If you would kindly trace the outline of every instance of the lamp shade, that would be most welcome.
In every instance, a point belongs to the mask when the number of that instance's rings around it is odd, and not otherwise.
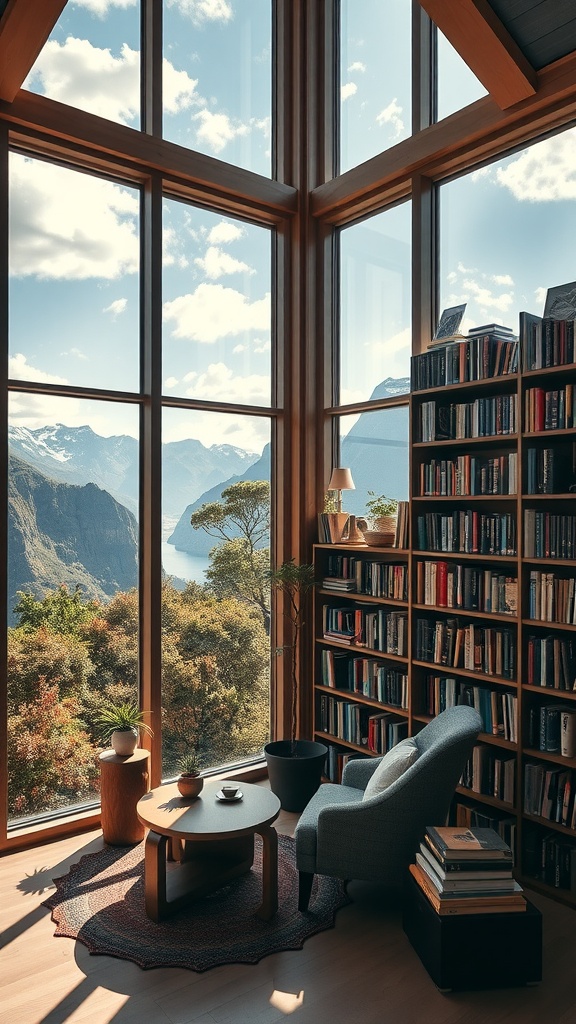
[[[334,468],[328,485],[328,490],[343,490],[356,489],[352,478],[351,472],[349,468]]]

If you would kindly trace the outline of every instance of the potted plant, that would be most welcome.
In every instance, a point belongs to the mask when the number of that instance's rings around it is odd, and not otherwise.
[[[289,624],[290,642],[276,649],[277,655],[289,655],[289,669],[286,675],[291,683],[290,738],[273,741],[264,746],[271,789],[279,797],[283,809],[291,811],[301,811],[320,785],[322,771],[327,753],[327,747],[321,743],[297,738],[297,719],[300,689],[300,681],[298,651],[301,632],[305,624],[306,598],[315,585],[314,566],[309,564],[296,564],[292,558],[269,572],[269,581],[271,589],[281,593],[283,597],[283,613]]]
[[[378,495],[373,491],[368,491],[369,498],[366,502],[366,508],[372,529],[364,531],[364,538],[369,545],[392,546],[395,539],[398,507],[398,500],[384,495]]]
[[[130,756],[134,751],[138,742],[140,731],[152,737],[153,732],[149,725],[144,721],[145,712],[140,709],[138,703],[134,701],[129,701],[118,703],[107,701],[101,708],[96,717],[96,721],[100,729],[103,742],[109,741],[116,754],[120,756]]]
[[[194,799],[198,797],[203,787],[204,780],[200,775],[200,770],[201,760],[194,750],[190,750],[180,759],[179,766],[180,775],[177,780],[177,787],[182,796],[188,799]]]

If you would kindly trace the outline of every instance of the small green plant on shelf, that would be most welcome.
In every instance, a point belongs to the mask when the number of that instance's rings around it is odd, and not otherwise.
[[[368,490],[369,499],[365,502],[369,517],[373,520],[386,516],[394,516],[397,514],[399,501],[396,499],[387,497],[384,495],[378,495],[373,491]]]
[[[136,701],[126,701],[118,703],[107,701],[101,707],[95,718],[96,724],[99,728],[102,742],[110,742],[117,755],[126,756],[131,754],[135,749],[140,733],[153,737],[153,732],[151,728],[145,721],[146,712],[142,711]]]

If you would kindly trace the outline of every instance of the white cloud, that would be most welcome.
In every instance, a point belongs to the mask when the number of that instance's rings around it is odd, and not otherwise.
[[[371,373],[371,380],[376,379],[380,380],[387,376],[396,377],[404,377],[408,375],[409,358],[411,343],[411,328],[406,328],[385,339],[369,340],[363,345],[369,354],[370,365],[377,368],[377,374]]]
[[[21,380],[64,385],[68,383],[67,379],[56,375],[47,373],[31,366],[27,361],[27,357],[23,354],[17,353],[9,359],[9,378],[16,380]]]
[[[401,117],[402,112],[402,108],[398,103],[395,97],[387,107],[386,107],[376,116],[376,120],[379,125],[389,124],[393,130],[394,137],[398,137],[404,132],[404,123]]]
[[[192,385],[186,390],[186,397],[207,401],[222,401],[255,405],[268,404],[270,400],[270,377],[263,375],[234,376],[232,370],[222,362],[209,365],[206,371],[200,374],[192,373],[187,376]]]
[[[138,51],[133,50],[126,44],[122,45],[119,57],[113,56],[109,49],[96,48],[89,41],[69,36],[62,45],[56,40],[47,41],[24,84],[24,88],[29,88],[32,81],[37,89],[40,83],[45,95],[53,99],[82,109],[117,122],[128,124],[138,116],[140,101],[139,70],[140,58]]]
[[[223,220],[210,229],[208,236],[208,242],[215,245],[223,243],[228,243],[237,240],[243,236],[244,232],[241,227],[228,221]]]
[[[231,444],[248,451],[261,452],[264,446],[270,439],[270,430],[266,417],[217,414],[195,410],[194,414],[193,435],[207,447],[216,444]],[[170,442],[188,439],[191,435],[190,415],[183,412],[181,420],[176,417],[176,410],[172,410],[172,415],[163,434],[163,441]]]
[[[246,136],[249,132],[248,125],[241,123],[234,125],[230,118],[225,114],[219,113],[213,113],[205,109],[193,115],[193,120],[199,122],[199,127],[197,131],[197,138],[207,144],[214,153],[220,153],[228,143],[238,136]]]
[[[511,276],[507,274],[501,275],[492,275],[491,280],[496,284],[501,286],[505,286],[514,287],[514,281]]]
[[[357,90],[357,86],[354,82],[349,82],[342,86],[341,87],[341,101],[343,102],[352,96],[356,94]]]
[[[201,283],[193,294],[183,295],[165,303],[163,309],[165,320],[174,322],[173,336],[205,343],[210,343],[227,336],[240,334],[247,330],[270,331],[271,316],[269,292],[264,298],[250,302],[242,293],[219,284]]]
[[[266,352],[271,351],[271,340],[266,340],[255,343],[254,348],[255,353],[262,353]]]
[[[496,295],[488,288],[481,285],[477,282],[467,278],[463,283],[463,288],[468,294],[482,309],[488,310],[493,310],[499,313],[506,313],[513,304],[514,298],[512,294],[506,292]]]
[[[366,72],[366,64],[360,61],[354,61],[349,65],[347,69],[348,73],[352,73],[357,71],[362,72]]]
[[[120,315],[125,312],[127,305],[128,300],[125,298],[122,298],[115,300],[108,306],[103,309],[103,313],[112,313],[114,320]]]
[[[249,349],[245,344],[237,344],[233,349],[233,354],[241,354]]]
[[[170,376],[165,380],[164,384],[164,388],[171,389],[175,387],[178,383],[178,379],[174,376]]]
[[[253,275],[256,271],[247,264],[232,257],[215,246],[210,246],[207,250],[204,257],[195,259],[195,264],[199,266],[208,278],[215,280],[224,275],[243,272]]]
[[[102,18],[106,16],[111,8],[116,7],[125,9],[132,6],[136,6],[137,0],[72,0],[71,7],[81,7]]]
[[[547,293],[547,288],[543,287],[539,287],[535,289],[535,301],[538,306],[543,310],[544,309]]]
[[[140,53],[123,43],[119,56],[113,56],[109,48],[98,48],[87,40],[69,36],[62,45],[56,40],[50,40],[44,47],[23,86],[28,89],[31,83],[53,99],[74,106],[119,123],[130,124],[138,117],[140,108]],[[177,113],[195,103],[200,104],[206,101],[196,94],[197,80],[190,78],[185,71],[176,71],[169,61],[163,60],[163,95],[165,108],[168,113]]]
[[[93,176],[13,154],[10,165],[12,203],[11,210],[10,270],[13,276],[34,276],[49,280],[84,280],[90,278],[115,279],[126,273],[135,273],[139,266],[138,220],[139,206],[137,194],[118,185]]]
[[[576,196],[576,131],[572,130],[545,140],[530,147],[503,167],[496,168],[496,181],[511,192],[518,201],[545,202],[567,200],[574,200]]]
[[[73,346],[70,350],[61,352],[60,355],[63,357],[72,357],[82,361],[88,361],[88,356],[79,349]]]
[[[204,21],[221,21],[226,22],[232,19],[233,15],[232,5],[227,0],[167,0],[168,7],[177,7],[182,15],[189,17],[192,21],[198,24]]]

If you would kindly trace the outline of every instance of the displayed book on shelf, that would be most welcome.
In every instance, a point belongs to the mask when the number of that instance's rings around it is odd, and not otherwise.
[[[405,670],[394,667],[373,658],[353,656],[349,653],[325,648],[321,652],[322,685],[337,689],[356,693],[388,705],[406,709],[408,705],[408,676]]]
[[[415,655],[418,660],[434,664],[480,672],[486,675],[510,679],[515,678],[516,652],[516,632],[506,627],[486,626],[480,622],[464,623],[455,618],[438,619],[419,618],[415,619]]]
[[[571,624],[576,624],[576,578],[572,576],[561,576],[554,572],[546,572],[539,570],[531,570],[529,578],[528,617],[535,620]]]
[[[447,553],[480,554],[516,556],[516,538],[517,532],[515,516],[509,512],[481,512],[475,509],[455,510],[449,513],[441,512],[428,512],[417,515],[415,521],[416,535],[415,539],[417,548],[423,551],[434,551]]]
[[[472,756],[466,764],[460,781],[460,785],[471,792],[491,797],[509,805],[513,805],[515,800],[516,762],[514,754],[508,751],[499,752],[494,748],[479,743],[474,749]]]
[[[517,718],[518,699],[515,693],[499,689],[491,689],[451,677],[428,674],[426,678],[426,711],[433,717],[448,707],[463,704],[474,707],[482,717],[484,733],[501,737],[508,741],[515,743],[518,739]]]
[[[524,510],[524,556],[531,558],[573,559],[576,555],[576,515],[561,513],[555,513],[528,508]]]
[[[550,389],[539,387],[527,389],[524,396],[524,430],[529,433],[553,430],[572,429],[576,424],[576,407],[574,391],[575,385],[570,383],[562,387]]]
[[[555,319],[551,317],[542,317],[523,311],[520,313],[521,363],[523,371],[530,371],[573,363],[575,359],[574,338],[574,319]]]
[[[563,636],[556,633],[544,635],[529,634],[527,640],[527,684],[533,686],[538,686],[571,692],[576,689],[576,638]]]
[[[518,428],[517,407],[517,397],[515,393],[479,398],[458,403],[447,403],[434,399],[421,403],[419,410],[418,429],[418,440],[425,443],[450,440],[484,438],[516,434]]]
[[[488,613],[516,615],[517,609],[517,578],[501,571],[439,560],[439,561],[416,561],[416,600],[418,604],[470,610],[478,610]]]
[[[466,454],[460,454],[452,458],[431,459],[429,463],[424,461],[419,466],[419,496],[472,496],[496,494],[505,495],[515,495],[517,491],[517,452],[509,452],[492,458]]]

